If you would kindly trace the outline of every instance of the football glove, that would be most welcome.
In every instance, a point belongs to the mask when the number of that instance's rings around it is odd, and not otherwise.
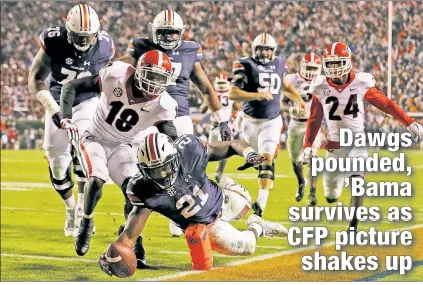
[[[73,142],[78,142],[80,138],[79,135],[78,127],[70,120],[72,119],[62,119],[60,122],[62,130],[63,129],[67,131],[69,141],[73,144]]]
[[[415,122],[408,126],[407,130],[413,135],[413,138],[416,143],[417,143],[423,135],[423,126],[416,122]]]
[[[114,275],[110,269],[110,264],[107,260],[105,256],[105,253],[104,253],[100,255],[99,260],[99,265],[102,271],[106,273],[107,275],[112,276]]]
[[[300,162],[307,164],[311,158],[313,156],[314,156],[313,152],[311,147],[308,147],[304,148],[300,156]]]
[[[246,157],[246,162],[241,166],[237,168],[240,171],[247,169],[263,162],[267,159],[266,158],[260,155],[255,152],[250,152]]]
[[[227,141],[231,140],[232,133],[228,125],[228,122],[226,121],[219,123],[220,134],[222,139],[222,141]]]

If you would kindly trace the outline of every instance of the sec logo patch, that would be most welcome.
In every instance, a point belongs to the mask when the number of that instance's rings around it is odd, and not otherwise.
[[[123,92],[121,88],[117,87],[115,89],[114,87],[113,94],[117,97],[121,97]]]

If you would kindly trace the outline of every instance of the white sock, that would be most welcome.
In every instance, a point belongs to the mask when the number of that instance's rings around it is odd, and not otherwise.
[[[249,225],[248,230],[249,230],[255,233],[256,237],[256,239],[260,236],[262,235],[263,231],[262,225],[261,227],[260,225],[256,223],[253,223]]]
[[[64,200],[63,199],[66,209],[67,210],[72,210],[72,209],[74,210],[76,205],[75,200],[73,193],[72,194],[68,199]]]
[[[91,219],[93,217],[93,213],[89,215],[88,215],[84,213],[84,218],[89,219]]]
[[[269,193],[269,190],[264,189],[260,189],[259,192],[259,194],[257,200],[260,204],[262,208],[262,210],[264,210],[266,206]]]
[[[84,193],[78,193],[78,198],[77,207],[83,209],[84,207]]]

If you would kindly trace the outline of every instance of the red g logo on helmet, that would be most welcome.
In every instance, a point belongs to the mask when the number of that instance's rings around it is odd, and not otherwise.
[[[152,99],[156,98],[158,96],[165,91],[170,82],[171,78],[172,70],[172,65],[170,60],[168,56],[164,53],[160,51],[156,50],[150,50],[140,57],[137,64],[135,73],[135,77],[136,81],[135,84],[137,88],[143,91],[144,95]]]
[[[341,77],[347,74],[351,71],[352,67],[352,60],[351,62],[352,55],[351,51],[349,47],[343,43],[339,42],[336,42],[329,45],[326,49],[324,53],[323,60],[323,69],[327,77],[332,79]]]

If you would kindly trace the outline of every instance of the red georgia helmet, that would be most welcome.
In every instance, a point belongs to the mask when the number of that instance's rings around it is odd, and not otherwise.
[[[223,92],[228,91],[230,86],[229,79],[228,75],[224,72],[218,72],[217,76],[215,78],[214,84],[214,88],[216,91]]]
[[[158,96],[164,91],[165,91],[171,80],[172,70],[172,64],[168,56],[164,53],[160,51],[156,50],[150,50],[141,56],[137,64],[135,73],[135,77],[136,81],[135,84],[137,88],[144,92],[145,95],[150,98],[153,99]]]
[[[319,56],[317,54],[313,53],[308,53],[301,59],[300,66],[300,74],[304,79],[312,81],[316,76],[321,74],[321,60]]]
[[[341,77],[347,74],[351,71],[352,67],[352,63],[351,59],[352,55],[350,48],[345,44],[340,42],[336,42],[329,45],[326,49],[323,56],[323,69],[327,77],[332,79]],[[337,66],[333,68],[332,64],[336,64]]]

